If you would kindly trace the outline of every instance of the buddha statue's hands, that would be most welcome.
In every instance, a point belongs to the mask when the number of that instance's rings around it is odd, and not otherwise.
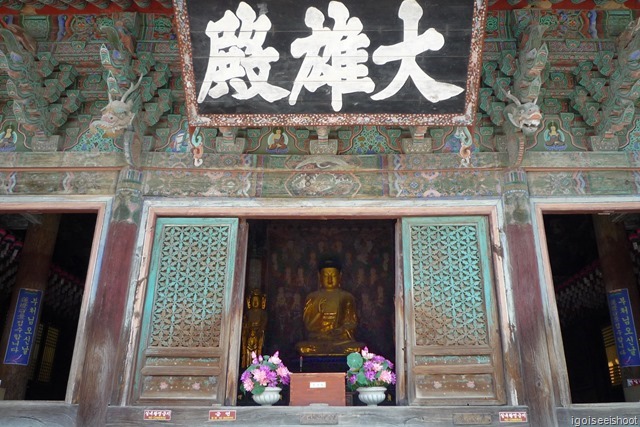
[[[324,313],[324,307],[327,301],[327,299],[325,298],[320,298],[318,301],[317,305],[318,307],[318,312],[320,313]]]

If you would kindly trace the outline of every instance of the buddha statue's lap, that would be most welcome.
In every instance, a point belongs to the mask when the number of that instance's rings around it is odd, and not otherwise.
[[[296,347],[301,355],[330,356],[345,355],[352,352],[356,352],[364,347],[364,343],[356,341],[354,335],[357,324],[357,318],[354,298],[352,294],[339,288],[340,284],[340,273],[337,267],[330,264],[323,266],[320,270],[320,281],[323,288],[310,294],[306,298],[303,316],[303,320],[308,340],[297,343]]]

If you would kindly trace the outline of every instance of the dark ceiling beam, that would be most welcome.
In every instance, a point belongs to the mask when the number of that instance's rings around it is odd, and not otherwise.
[[[0,15],[12,14],[13,11],[28,11],[29,14],[40,15],[55,15],[69,10],[69,6],[77,10],[86,10],[87,13],[98,13],[107,9],[111,12],[118,12],[122,11],[133,12],[165,12],[172,9],[172,0],[0,0]]]
[[[0,0],[0,7],[9,8],[7,9],[16,10],[20,10],[24,7],[24,3],[18,0]]]
[[[22,10],[27,4],[36,10],[30,10],[31,13],[46,15],[65,10],[70,6],[81,11],[90,5],[103,10],[114,6],[126,11],[138,11],[142,9],[156,8],[163,9],[172,9],[172,0],[0,0],[0,15],[3,14],[3,8],[7,11],[14,10]],[[550,9],[581,9],[585,10],[602,9],[627,9],[640,10],[640,1],[636,0],[550,0],[546,1],[536,0],[488,0],[488,10],[537,9],[541,10]]]
[[[105,9],[109,7],[111,5],[111,1],[109,0],[86,0],[90,3],[101,9]]]
[[[35,3],[39,3],[43,5],[50,6],[54,7],[61,10],[66,10],[69,6],[68,4],[60,0],[39,0]]]
[[[550,0],[546,1],[536,0],[488,0],[488,10],[528,9],[584,9],[588,10],[595,9],[610,9],[614,8],[625,9],[640,9],[640,3],[636,0]]]

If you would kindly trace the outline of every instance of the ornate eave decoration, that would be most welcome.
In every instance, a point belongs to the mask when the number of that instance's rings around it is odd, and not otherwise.
[[[486,2],[480,0],[473,2],[473,11],[471,35],[471,43],[467,67],[464,107],[460,112],[441,114],[342,113],[338,112],[321,114],[312,112],[302,114],[205,114],[200,112],[197,100],[196,80],[193,62],[194,57],[191,36],[191,26],[187,10],[187,2],[183,0],[174,0],[176,28],[180,29],[178,36],[188,119],[191,127],[296,126],[294,127],[317,126],[384,125],[397,127],[418,126],[442,126],[449,125],[460,126],[471,125],[475,117],[481,68],[484,30],[487,8]]]

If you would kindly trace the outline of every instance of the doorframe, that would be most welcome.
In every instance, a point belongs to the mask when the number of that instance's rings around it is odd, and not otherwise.
[[[541,288],[544,305],[547,309],[545,316],[547,327],[547,342],[551,358],[559,363],[551,363],[551,372],[553,383],[557,385],[554,389],[555,401],[559,403],[559,407],[568,407],[572,406],[570,387],[560,323],[555,294],[543,215],[548,214],[580,214],[591,215],[601,213],[609,214],[631,212],[640,212],[640,202],[637,197],[591,197],[568,198],[532,197],[531,202],[533,210],[532,219],[536,244],[540,249],[538,256],[539,275],[544,284]]]
[[[90,312],[90,307],[95,303],[95,294],[99,280],[100,270],[108,224],[108,219],[111,215],[113,198],[109,196],[101,197],[81,197],[21,196],[12,196],[8,197],[0,197],[0,214],[19,213],[25,212],[32,213],[62,214],[69,213],[96,213],[96,225],[94,230],[87,272],[85,281],[72,358],[64,402],[70,404],[77,403],[88,338],[84,333]]]
[[[512,333],[515,322],[515,313],[511,293],[506,287],[509,282],[508,255],[502,249],[506,244],[506,238],[501,230],[504,218],[501,198],[490,198],[479,200],[409,200],[297,199],[246,199],[224,198],[211,199],[193,198],[170,199],[164,198],[149,198],[144,201],[140,228],[136,246],[137,262],[134,266],[135,299],[130,310],[138,315],[132,325],[128,345],[128,354],[135,355],[141,327],[140,316],[146,291],[156,220],[161,217],[235,217],[241,220],[258,219],[320,219],[325,220],[354,219],[389,219],[398,220],[405,217],[462,216],[487,216],[492,256],[491,264],[493,269],[496,300],[502,346],[506,405],[522,405],[523,387],[519,373],[519,362],[518,349]],[[407,397],[404,354],[405,325],[402,321],[399,327],[396,313],[396,366],[399,386],[396,399],[398,404],[406,405]],[[133,381],[135,377],[135,357],[129,357],[126,362],[124,390],[120,404],[124,406],[132,402]],[[404,307],[403,294],[397,291],[405,288],[398,270],[402,265],[401,246],[396,248],[396,278],[394,302],[395,308]],[[239,349],[235,349],[228,362],[229,370],[227,378],[238,377]],[[244,295],[233,295],[232,301],[243,301]],[[232,341],[239,340],[240,331],[233,331]],[[241,270],[236,270],[236,281],[239,274],[244,275],[244,264]],[[226,396],[226,400],[235,402],[234,396]],[[238,247],[239,252],[247,249]]]

